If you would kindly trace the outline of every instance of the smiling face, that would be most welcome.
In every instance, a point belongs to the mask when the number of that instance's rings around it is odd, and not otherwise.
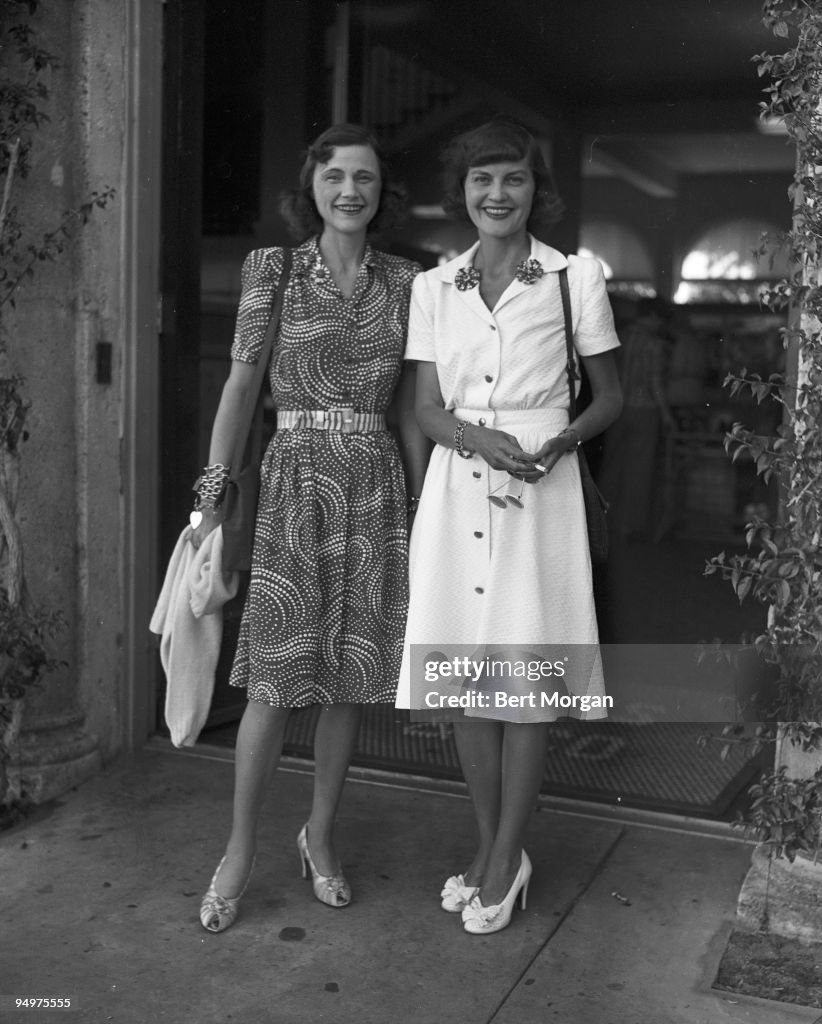
[[[465,204],[468,215],[480,234],[496,238],[507,238],[526,233],[535,193],[534,177],[527,160],[512,162],[502,162],[469,168],[464,183]]]
[[[315,204],[325,226],[324,230],[338,231],[344,234],[364,233],[368,225],[378,211],[382,185],[378,158],[369,146],[354,145],[336,147],[328,162],[316,166],[312,179],[312,191]]]

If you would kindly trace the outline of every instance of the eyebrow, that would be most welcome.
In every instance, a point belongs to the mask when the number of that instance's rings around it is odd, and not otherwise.
[[[470,167],[467,173],[472,174],[482,174],[487,175],[491,174],[491,171],[482,165],[477,167]],[[505,176],[524,174],[528,174],[531,168],[525,167],[518,167],[505,172]]]
[[[506,172],[503,176],[505,179],[512,178],[527,177],[528,171],[524,169],[518,169],[520,170]],[[468,177],[491,177],[490,172],[483,170],[473,169],[468,172]]]
[[[321,174],[336,173],[344,173],[344,169],[337,165],[325,165],[320,171]],[[353,174],[366,174],[375,175],[379,172],[371,168],[361,167],[354,170]]]

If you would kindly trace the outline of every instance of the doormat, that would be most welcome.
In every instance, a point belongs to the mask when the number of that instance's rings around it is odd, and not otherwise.
[[[772,935],[734,931],[731,935],[720,963],[713,989],[782,1002],[822,1009],[822,947]]]
[[[739,746],[732,746],[723,759],[720,726],[697,723],[588,723],[572,721],[558,723],[552,727],[543,792],[644,808],[719,818],[725,815],[763,770],[763,757],[752,757]],[[702,746],[700,739],[713,737]]]
[[[543,794],[705,817],[725,818],[761,770],[761,761],[747,757],[739,748],[732,748],[724,760],[720,755],[721,743],[700,746],[698,740],[712,730],[718,735],[719,727],[700,724],[641,724],[564,721],[551,724]],[[355,765],[444,779],[462,779],[454,739],[449,725],[410,723],[408,712],[385,705],[366,705],[353,761]],[[286,730],[284,753],[311,759],[318,706],[293,711]],[[237,725],[204,731],[201,741],[233,746]]]

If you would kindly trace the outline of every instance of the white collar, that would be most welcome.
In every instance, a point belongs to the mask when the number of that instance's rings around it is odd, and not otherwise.
[[[568,266],[567,258],[557,250],[541,242],[533,236],[529,235],[531,247],[530,252],[530,257],[539,261],[546,272],[556,272]],[[443,283],[453,283],[456,274],[459,270],[473,265],[473,261],[479,246],[478,240],[469,249],[438,268],[438,275]]]

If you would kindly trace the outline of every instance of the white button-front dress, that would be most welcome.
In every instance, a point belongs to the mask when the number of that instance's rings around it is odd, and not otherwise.
[[[540,691],[556,689],[561,695],[599,697],[604,694],[585,520],[576,453],[563,456],[546,478],[524,486],[506,472],[492,470],[478,454],[465,460],[453,449],[437,445],[432,453],[411,538],[410,555],[410,602],[397,706],[426,709],[425,695],[465,692],[468,680],[423,678],[422,665],[471,654],[478,665],[485,659],[517,666],[502,687],[515,698],[503,706],[463,707],[465,714],[517,721],[549,721],[568,714],[583,718],[604,717],[604,710],[563,709],[545,700],[540,707]],[[406,359],[436,363],[444,405],[459,419],[512,433],[530,453],[569,424],[564,322],[557,271],[567,265],[575,349],[580,356],[592,356],[619,346],[600,264],[597,260],[564,255],[531,237],[531,258],[539,261],[546,274],[530,285],[515,279],[490,311],[476,287],[460,291],[454,282],[457,271],[472,264],[476,246],[450,262],[418,276],[413,285]],[[525,665],[535,666],[535,659],[563,665],[549,676],[527,677]],[[487,496],[521,493],[523,507],[495,508]],[[479,688],[496,689],[492,668]]]

